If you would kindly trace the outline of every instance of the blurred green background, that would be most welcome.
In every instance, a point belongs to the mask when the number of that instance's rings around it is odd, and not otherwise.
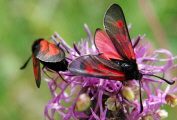
[[[108,7],[113,3],[118,3],[122,8],[124,12],[127,24],[132,23],[132,27],[130,33],[131,38],[137,38],[139,34],[146,34],[145,41],[150,40],[155,48],[165,48],[171,51],[175,57],[177,53],[176,49],[177,33],[177,0],[158,0],[154,1],[142,0],[127,0],[126,2],[122,0],[55,0],[51,1],[47,0],[6,0],[8,1],[2,0],[0,2],[0,53],[0,66],[1,70],[0,75],[0,120],[37,120],[44,119],[44,108],[45,106],[51,98],[47,84],[43,79],[40,90],[37,88],[35,83],[32,66],[32,60],[25,70],[21,71],[19,68],[21,67],[31,54],[31,46],[35,39],[40,38],[49,38],[56,30],[66,42],[72,45],[73,41],[78,41],[82,38],[88,37],[83,26],[85,22],[89,27],[93,36],[96,28],[103,28],[103,17]],[[165,107],[169,114],[168,119],[174,119],[177,108],[172,108],[167,105]],[[56,118],[60,116],[57,114]],[[175,77],[175,74],[171,75]]]

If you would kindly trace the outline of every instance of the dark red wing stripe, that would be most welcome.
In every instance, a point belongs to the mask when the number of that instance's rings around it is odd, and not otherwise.
[[[121,73],[121,67],[108,60],[102,58],[96,55],[87,55],[79,57],[71,62],[68,68],[73,74],[83,76],[94,77],[106,79],[123,80],[125,80],[125,75],[122,71]]]
[[[130,59],[128,60],[135,59],[136,59],[132,45],[131,40],[129,36],[129,35],[126,23],[123,12],[119,5],[115,4],[114,4],[110,6],[110,7],[107,11],[104,18],[104,24],[106,31],[107,32],[119,55],[125,59]]]
[[[40,87],[41,79],[41,75],[40,66],[40,62],[36,57],[35,59],[34,55],[32,55],[33,59],[33,68],[36,82],[37,87],[39,88]]]

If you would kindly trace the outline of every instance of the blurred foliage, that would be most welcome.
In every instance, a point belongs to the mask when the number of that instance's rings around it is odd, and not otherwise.
[[[118,3],[122,8],[124,12],[127,23],[132,23],[132,27],[130,33],[131,38],[137,38],[139,34],[146,34],[146,40],[150,40],[154,46],[158,46],[158,44],[154,38],[152,31],[146,21],[144,15],[139,6],[138,1],[126,0],[128,1],[112,0],[106,0],[108,1],[100,0],[55,0],[51,1],[43,0],[7,0],[9,1],[1,0],[0,5],[0,42],[1,40],[0,48],[0,66],[1,70],[0,75],[0,120],[7,120],[15,119],[22,120],[35,120],[44,119],[44,107],[51,99],[50,93],[47,86],[47,82],[43,81],[40,89],[36,88],[31,61],[25,70],[21,71],[19,69],[31,54],[31,46],[35,39],[40,38],[44,38],[48,39],[56,30],[65,41],[71,45],[74,41],[78,42],[82,38],[88,37],[83,26],[85,22],[89,27],[93,36],[96,28],[103,28],[103,17],[108,7],[113,3]],[[161,0],[151,1],[150,1],[167,36],[173,55],[177,55],[176,47],[177,33],[177,6],[176,8],[177,1],[173,0],[165,0],[162,2]],[[166,106],[169,115],[168,119],[174,119],[176,108],[173,108]]]

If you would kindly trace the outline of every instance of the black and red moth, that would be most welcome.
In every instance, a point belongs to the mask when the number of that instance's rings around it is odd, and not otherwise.
[[[175,82],[170,82],[162,78],[155,75],[147,74],[143,74],[139,72],[138,67],[136,62],[136,58],[127,27],[124,15],[122,10],[120,6],[116,4],[112,4],[108,9],[106,13],[105,14],[104,21],[104,25],[106,32],[98,28],[95,32],[94,39],[95,44],[99,53],[98,55],[87,55],[81,56],[72,61],[69,65],[68,70],[72,73],[76,75],[91,77],[101,78],[105,79],[123,81],[131,80],[136,79],[134,80],[139,80],[139,84],[140,88],[139,87],[140,97],[140,114],[143,110],[143,109],[141,97],[141,80],[143,75],[153,76],[159,78],[163,80],[169,84],[173,84]]]
[[[41,83],[41,75],[40,66],[40,62],[44,65],[43,68],[46,67],[57,72],[58,74],[58,71],[66,71],[68,66],[68,62],[65,59],[65,52],[56,45],[44,39],[39,39],[35,41],[32,46],[32,54],[26,62],[20,69],[24,69],[28,63],[32,56],[33,62],[33,66],[34,74],[36,82],[37,87],[39,88]]]

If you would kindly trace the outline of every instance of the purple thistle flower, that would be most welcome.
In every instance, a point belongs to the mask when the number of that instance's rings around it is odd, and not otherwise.
[[[62,119],[67,120],[71,118],[74,119],[86,119],[107,120],[112,118],[123,119],[134,119],[134,120],[151,116],[155,119],[159,119],[161,117],[167,116],[166,111],[160,110],[160,106],[163,106],[163,104],[177,104],[177,98],[172,94],[177,91],[177,85],[170,89],[170,85],[166,84],[165,83],[166,87],[164,91],[162,85],[163,81],[149,76],[143,76],[141,82],[142,80],[142,95],[147,94],[147,97],[143,96],[143,106],[144,110],[140,115],[139,93],[138,91],[139,87],[139,83],[135,80],[127,81],[123,85],[121,81],[110,80],[97,78],[78,76],[74,75],[68,71],[64,72],[60,72],[66,82],[62,81],[59,84],[59,75],[55,78],[51,79],[45,78],[43,73],[43,79],[47,82],[53,99],[49,101],[45,108],[44,112],[45,116],[50,120],[54,120],[54,113],[57,112],[60,114]],[[166,77],[168,81],[176,80],[177,78],[172,79],[168,71],[177,67],[177,65],[172,65],[173,60],[177,58],[177,56],[173,57],[171,53],[164,49],[160,49],[155,51],[149,56],[148,51],[151,47],[147,42],[143,44],[138,44],[146,36],[144,35],[138,37],[136,41],[132,38],[132,42],[136,56],[137,62],[139,69],[142,74],[152,74],[160,76],[163,78]],[[67,60],[69,63],[78,56],[88,54],[98,54],[92,37],[88,27],[85,23],[84,25],[87,33],[89,37],[81,40],[77,45],[73,42],[73,48],[71,47],[55,32],[56,37],[58,38],[61,44],[58,46],[66,52],[70,52]],[[162,59],[158,58],[159,54],[160,53],[166,54],[169,57],[166,59]],[[156,65],[157,62],[165,62],[165,65]],[[52,38],[57,45],[58,41],[52,36]],[[92,102],[84,102],[84,100],[90,101]],[[79,97],[84,94],[85,97]],[[85,108],[83,106],[91,106]],[[82,107],[82,111],[80,108]],[[49,71],[48,69],[45,70]]]

